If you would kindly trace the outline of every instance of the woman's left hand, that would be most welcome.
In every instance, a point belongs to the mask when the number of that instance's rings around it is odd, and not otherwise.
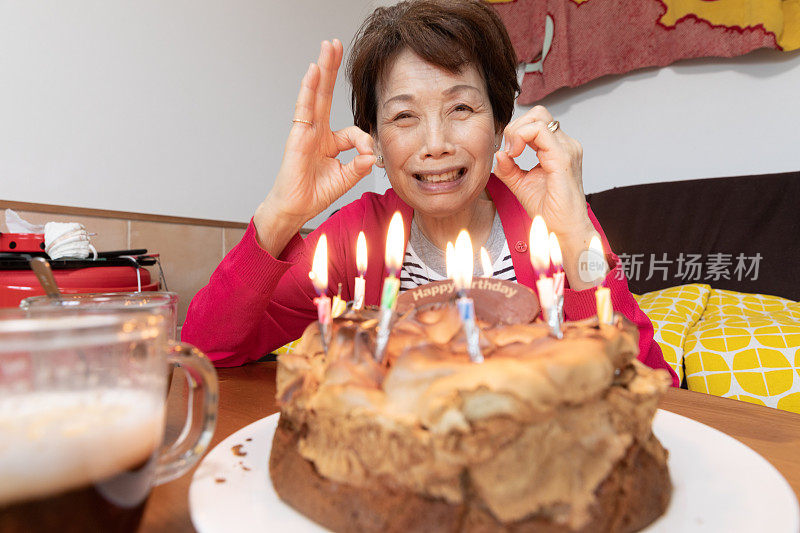
[[[597,281],[585,281],[580,278],[578,263],[580,254],[587,249],[592,236],[597,233],[589,218],[582,183],[582,163],[583,151],[580,143],[566,134],[560,127],[553,132],[546,127],[554,119],[544,106],[536,106],[519,118],[512,121],[504,130],[505,148],[496,153],[495,175],[507,185],[523,206],[530,217],[542,215],[549,229],[557,235],[562,251],[564,269],[571,288],[578,290],[596,285]],[[513,159],[521,154],[528,145],[535,151],[540,162],[533,168],[526,171],[520,168]]]
[[[582,162],[583,152],[580,143],[566,134],[560,127],[553,133],[546,126],[555,119],[544,106],[535,106],[522,116],[510,122],[504,131],[505,147],[496,153],[495,173],[511,190],[531,217],[542,215],[550,230],[556,233],[560,238],[593,228],[588,216],[582,182]],[[522,154],[527,145],[536,152],[539,162],[535,167],[527,171],[520,168],[513,159]]]

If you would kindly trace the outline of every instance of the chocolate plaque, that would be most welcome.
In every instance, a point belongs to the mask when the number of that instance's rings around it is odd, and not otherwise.
[[[511,324],[532,322],[541,312],[537,296],[530,288],[515,282],[485,278],[474,278],[472,288],[465,291],[466,295],[474,300],[476,316],[479,320],[492,324]],[[399,295],[397,302],[397,313],[403,315],[414,307],[421,307],[448,302],[455,302],[456,296],[455,286],[452,280],[432,282],[404,292]]]

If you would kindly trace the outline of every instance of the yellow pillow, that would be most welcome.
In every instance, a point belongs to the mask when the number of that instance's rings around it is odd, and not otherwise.
[[[281,355],[291,353],[297,345],[300,340],[299,338],[286,344],[277,349],[272,351],[271,353],[277,355]]]
[[[689,284],[650,292],[640,296],[634,295],[642,311],[650,318],[654,328],[654,338],[661,348],[665,360],[678,375],[679,379],[683,381],[684,372],[683,367],[684,343],[691,327],[700,319],[711,291],[710,286],[705,284]]]
[[[774,296],[741,293],[714,289],[711,294],[705,313],[689,334],[685,346],[685,366],[689,389],[800,413],[800,303]]]

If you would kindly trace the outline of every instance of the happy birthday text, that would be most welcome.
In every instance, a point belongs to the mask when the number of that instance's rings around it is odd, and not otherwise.
[[[503,294],[505,298],[512,298],[519,290],[504,283],[485,278],[477,278],[472,281],[471,288],[496,292]],[[435,297],[439,295],[447,295],[452,294],[455,290],[455,284],[451,282],[431,286],[418,288],[411,292],[416,302],[420,299]]]

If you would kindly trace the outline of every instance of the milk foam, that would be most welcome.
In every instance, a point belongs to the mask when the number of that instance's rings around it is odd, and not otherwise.
[[[161,443],[164,423],[163,397],[153,392],[129,390],[95,390],[67,392],[39,392],[25,396],[0,398],[0,506],[16,501],[42,497],[87,485],[143,463]]]

